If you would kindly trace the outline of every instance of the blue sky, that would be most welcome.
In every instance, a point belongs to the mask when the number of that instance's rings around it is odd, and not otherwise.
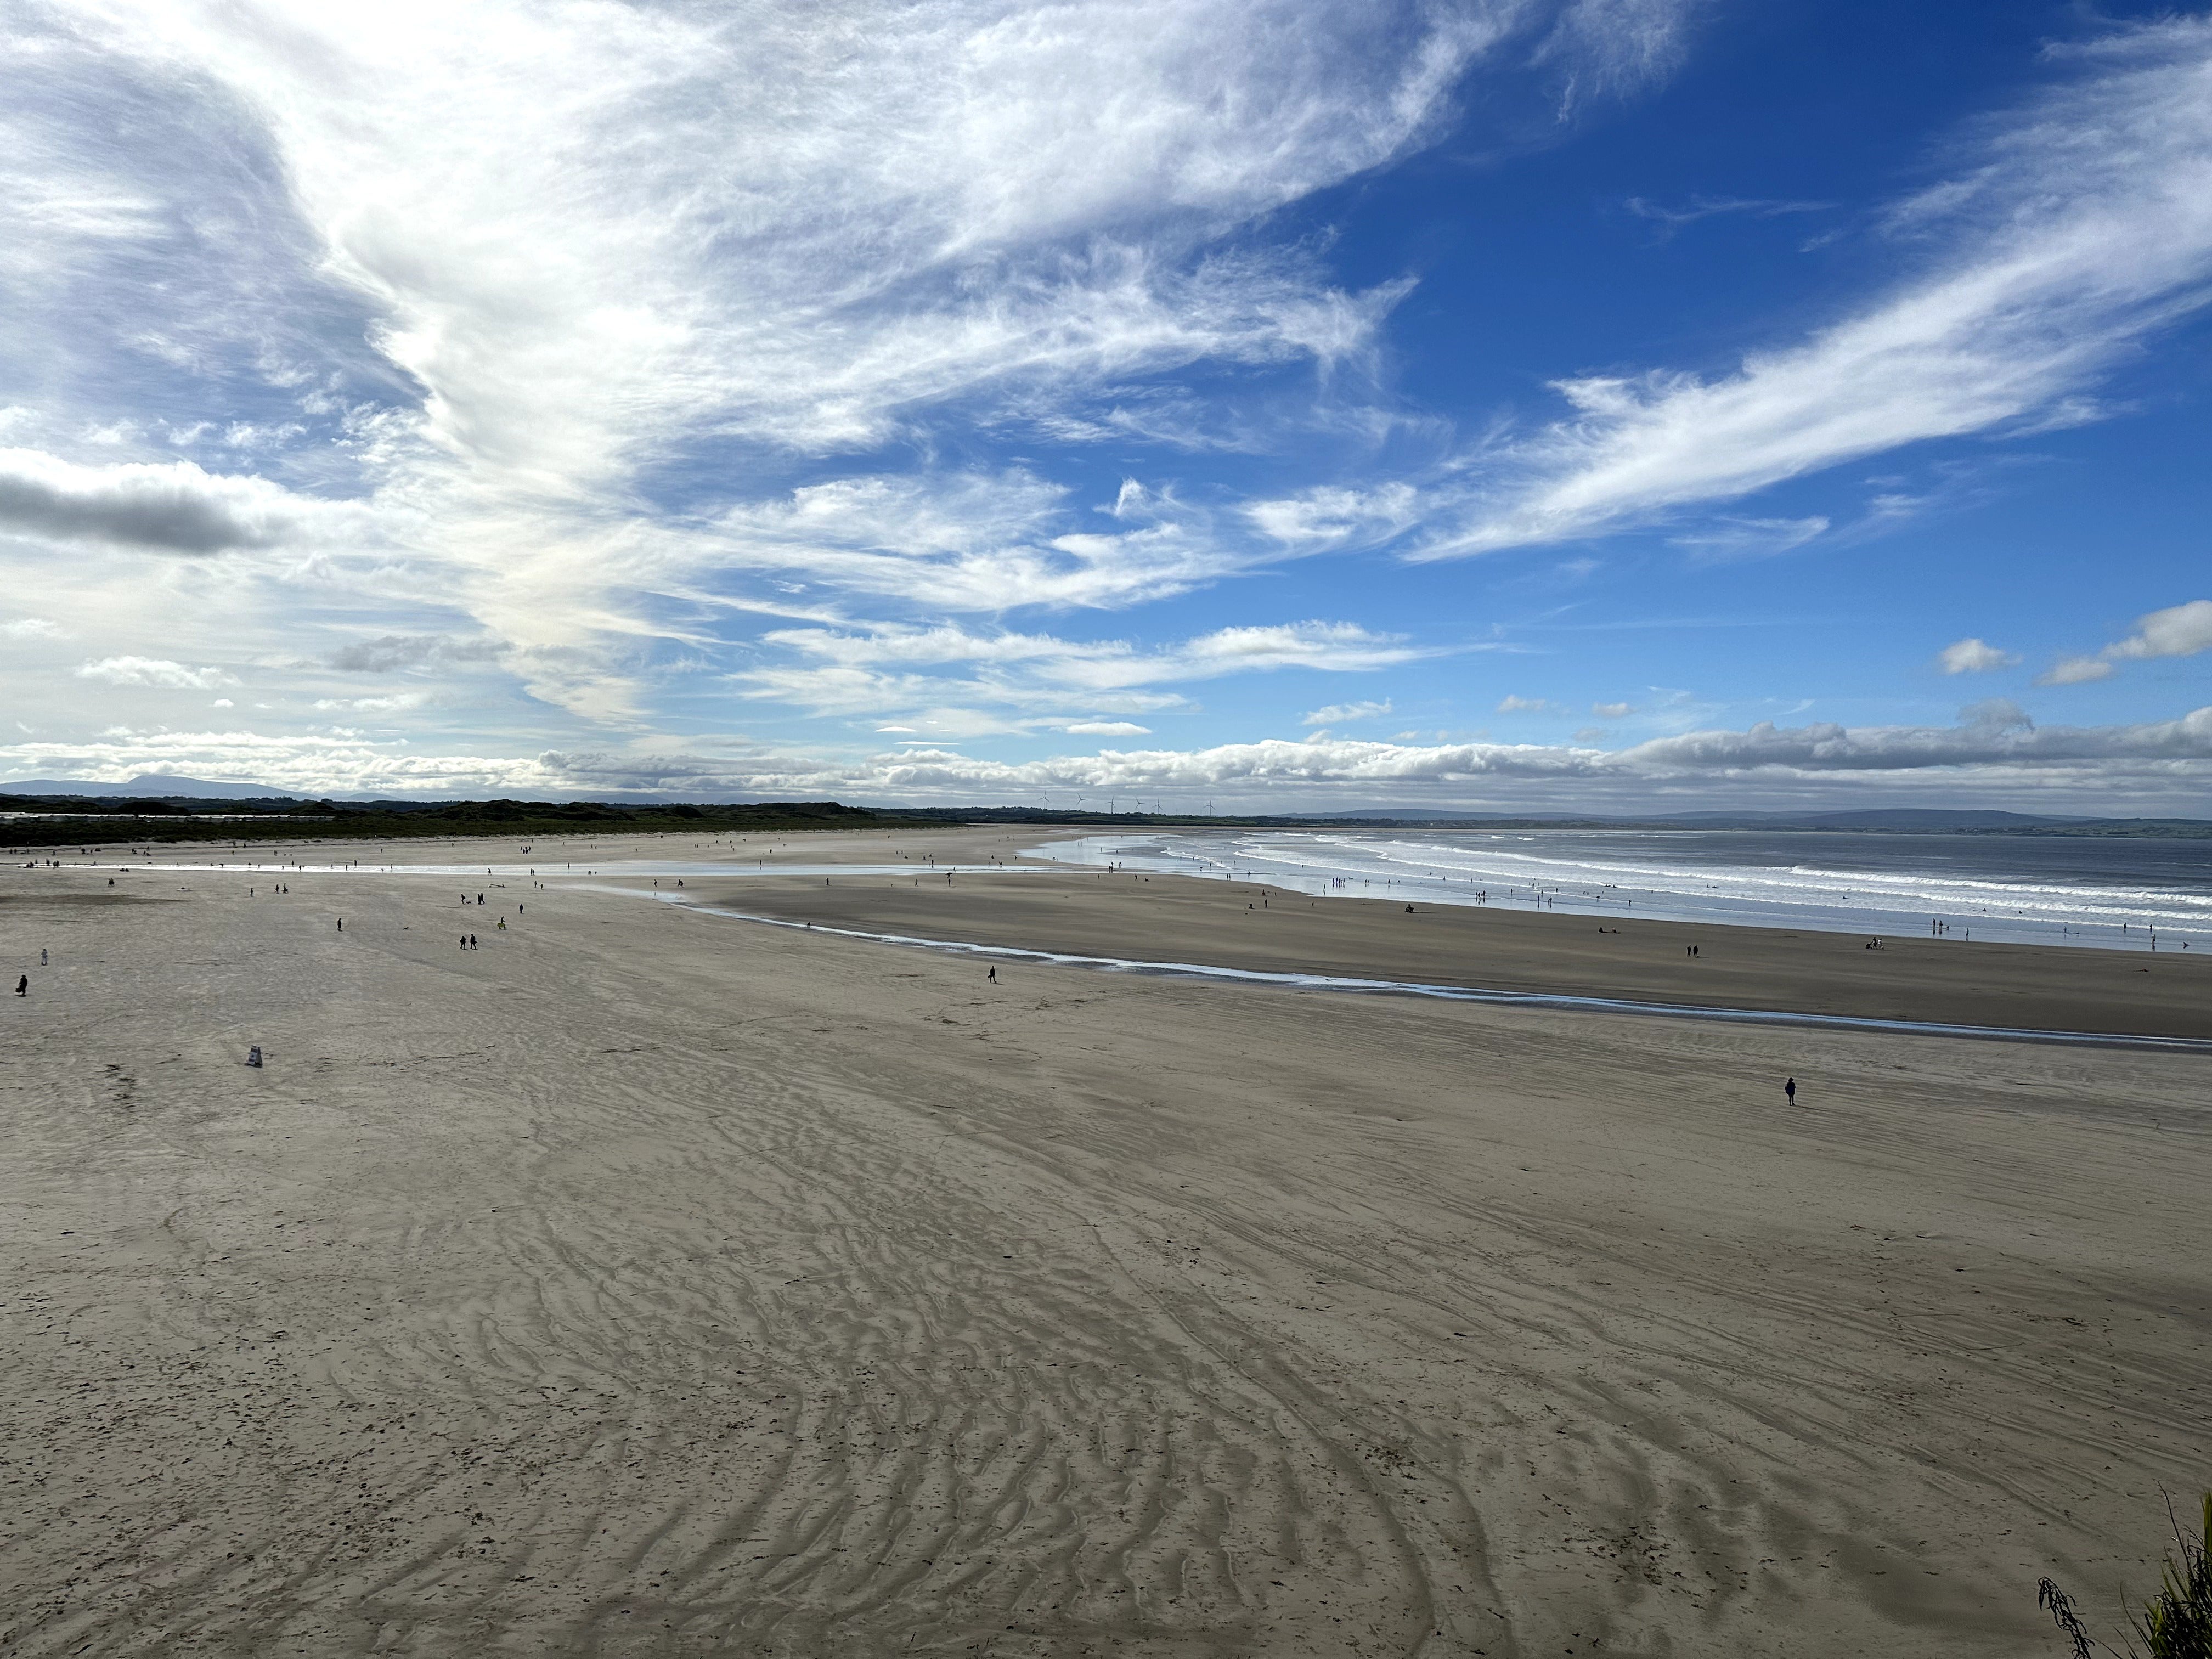
[[[47,4],[23,0],[0,94],[1,776],[119,779],[152,770],[336,793],[1154,802],[1259,810],[1397,805],[1516,811],[1916,805],[2212,815],[2212,611],[2204,427],[2212,263],[2212,17],[2141,7],[1657,0],[1091,0],[1091,3]]]

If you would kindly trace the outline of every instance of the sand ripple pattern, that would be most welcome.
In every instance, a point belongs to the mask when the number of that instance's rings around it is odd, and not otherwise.
[[[2014,1582],[2032,1564],[2095,1583],[2129,1495],[2180,1470],[2204,1443],[2186,1399],[2212,1328],[2184,1229],[2152,1219],[2115,1238],[2100,1193],[2126,1178],[2186,1189],[2205,1172],[2199,1074],[2186,1060],[1360,1002],[1330,1025],[1279,993],[1032,970],[988,994],[969,965],[577,894],[478,953],[455,951],[434,902],[359,881],[343,944],[295,912],[188,896],[130,914],[43,917],[65,961],[0,1070],[10,1137],[0,1652],[26,1655],[1047,1655],[1719,1653],[2014,1654],[2032,1628]],[[1824,1091],[1799,1121],[1772,1123],[1769,1077],[1781,1042]],[[246,1040],[269,1046],[267,1071],[236,1065]]]

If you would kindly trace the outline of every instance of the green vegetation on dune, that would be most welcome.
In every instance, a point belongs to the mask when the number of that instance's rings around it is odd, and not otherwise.
[[[2212,1491],[2203,1498],[2201,1535],[2192,1538],[2173,1524],[2179,1554],[2167,1554],[2162,1564],[2160,1588],[2139,1612],[2130,1614],[2121,1649],[2091,1638],[2071,1597],[2050,1577],[2039,1582],[2038,1606],[2049,1613],[2071,1644],[2072,1659],[2094,1659],[2099,1650],[2115,1659],[2212,1659]]]

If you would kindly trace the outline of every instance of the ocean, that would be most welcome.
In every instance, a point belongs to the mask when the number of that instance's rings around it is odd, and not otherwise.
[[[1349,896],[1893,936],[1918,935],[2098,948],[2212,950],[2212,842],[2177,840],[1701,830],[1235,830],[1096,835],[1030,848],[1031,857],[1252,882],[1322,896]]]

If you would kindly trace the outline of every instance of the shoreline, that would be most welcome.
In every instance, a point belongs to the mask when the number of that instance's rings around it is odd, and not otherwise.
[[[1148,961],[866,931],[756,915],[696,903],[674,896],[655,893],[653,898],[693,914],[872,944],[1158,978],[1257,985],[1358,995],[1392,995],[1579,1013],[1712,1021],[1731,1024],[2128,1049],[2142,1052],[2212,1055],[2212,1038],[1941,1023],[1746,1007],[1641,1001],[1567,994],[1505,991],[1490,988],[1243,969],[1185,962]]]
[[[2136,951],[1940,939],[1890,938],[1871,951],[1863,935],[1439,905],[1354,896],[1317,897],[1258,884],[1048,865],[1002,884],[986,878],[856,874],[828,886],[776,877],[773,866],[738,884],[701,878],[691,900],[759,916],[912,938],[1076,957],[1184,964],[1252,973],[1409,983],[1508,997],[1571,998],[1722,1013],[1813,1016],[1889,1026],[1946,1026],[2046,1034],[2212,1041],[2212,953]]]

